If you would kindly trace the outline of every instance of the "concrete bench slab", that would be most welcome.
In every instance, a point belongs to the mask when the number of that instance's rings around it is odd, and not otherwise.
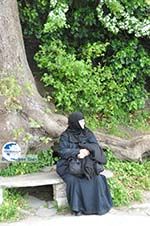
[[[6,177],[0,177],[0,186],[5,187],[11,188],[12,187],[27,187],[47,185],[58,184],[63,182],[61,178],[60,178],[56,172],[37,172],[39,173],[35,173],[29,174],[21,175]]]
[[[6,188],[28,187],[32,187],[48,185],[52,185],[53,189],[53,197],[56,202],[57,200],[57,205],[60,206],[65,205],[67,202],[66,195],[66,191],[65,184],[63,181],[56,172],[57,171],[53,171],[51,172],[41,172],[29,174],[21,175],[6,177],[0,177],[0,204],[4,203],[3,202],[3,190]]]

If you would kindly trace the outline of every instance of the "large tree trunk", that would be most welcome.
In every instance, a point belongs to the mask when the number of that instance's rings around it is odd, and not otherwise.
[[[18,14],[17,1],[15,0],[1,0],[0,3],[0,128],[1,132],[0,141],[0,151],[3,145],[3,144],[9,141],[17,141],[25,153],[30,147],[37,149],[42,147],[40,138],[44,136],[51,137],[58,137],[65,128],[67,124],[66,117],[53,113],[47,104],[38,93],[33,77],[26,58],[20,23]],[[143,154],[150,151],[150,135],[137,138],[129,141],[103,134],[96,134],[103,147],[110,147],[119,158],[134,160],[140,160]],[[51,140],[48,145],[52,144]]]
[[[48,105],[44,102],[42,98],[39,94],[36,87],[32,74],[27,62],[20,23],[18,13],[17,0],[1,0],[0,3],[0,89],[1,87],[0,96],[0,118],[1,116],[0,124],[1,132],[0,145],[0,149],[5,142],[10,141],[16,139],[19,143],[23,150],[25,151],[31,146],[37,145],[40,136],[47,135],[53,137],[59,136],[59,135],[64,129],[66,122],[66,118],[60,115],[55,114],[51,112]],[[37,129],[31,128],[31,122],[33,123],[33,119],[36,123],[36,127],[41,127]],[[12,83],[16,83],[12,93],[10,90],[10,87]],[[32,137],[28,135],[32,133]],[[18,95],[16,94],[18,91]]]
[[[97,138],[101,144],[104,149],[107,148],[111,149],[116,156],[120,159],[124,160],[141,161],[144,159],[142,158],[149,157],[150,155],[150,134],[143,135],[139,136],[137,136],[129,140],[113,136],[106,134],[99,133],[97,132],[96,134]]]

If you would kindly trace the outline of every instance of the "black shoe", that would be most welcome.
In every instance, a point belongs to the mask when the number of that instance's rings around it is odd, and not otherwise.
[[[73,211],[72,214],[74,216],[81,216],[82,214],[82,212],[78,211],[80,212]]]

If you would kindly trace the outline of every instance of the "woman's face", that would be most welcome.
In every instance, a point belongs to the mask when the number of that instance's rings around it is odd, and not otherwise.
[[[81,126],[82,129],[86,128],[85,127],[85,121],[86,120],[82,119],[78,121],[80,126]]]

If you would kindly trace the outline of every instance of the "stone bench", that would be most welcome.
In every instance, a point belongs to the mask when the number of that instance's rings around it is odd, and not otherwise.
[[[63,181],[56,172],[55,168],[51,169],[47,172],[40,172],[22,175],[13,176],[5,177],[0,177],[0,204],[4,203],[3,202],[3,192],[5,188],[9,188],[26,187],[32,187],[48,185],[52,185],[53,189],[53,198],[57,203],[58,207],[62,206],[67,205],[66,191],[66,187],[64,182]],[[104,170],[103,174],[108,178],[113,176],[112,172],[108,170]]]

